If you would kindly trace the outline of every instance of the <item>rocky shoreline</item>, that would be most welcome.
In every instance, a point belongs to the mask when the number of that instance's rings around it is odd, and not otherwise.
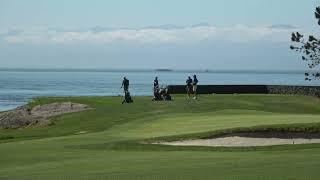
[[[61,103],[54,103],[43,105],[39,105],[32,108],[30,108],[26,106],[19,107],[13,110],[0,113],[0,129],[15,129],[32,125],[47,125],[51,123],[50,118],[68,113],[78,112],[88,110],[89,108],[87,105],[69,102],[65,102]]]

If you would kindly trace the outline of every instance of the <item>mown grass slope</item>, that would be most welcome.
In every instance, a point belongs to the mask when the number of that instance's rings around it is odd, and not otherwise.
[[[320,122],[320,101],[314,97],[271,95],[224,95],[212,96],[201,96],[199,101],[189,101],[183,96],[177,96],[173,102],[152,102],[150,97],[135,97],[135,104],[120,105],[121,97],[89,97],[67,98],[41,98],[30,104],[30,106],[55,102],[71,101],[90,105],[93,109],[85,112],[70,114],[55,118],[50,127],[32,127],[16,130],[0,130],[0,179],[127,179],[131,180],[140,179],[242,179],[246,180],[255,179],[318,179],[320,175],[320,145],[282,146],[278,148],[272,148],[240,150],[234,149],[229,150],[209,148],[180,148],[138,144],[138,142],[147,139],[168,136],[184,136],[206,132],[235,128],[241,128],[259,126],[282,126],[294,124],[299,124],[308,126],[312,123],[317,126]]]

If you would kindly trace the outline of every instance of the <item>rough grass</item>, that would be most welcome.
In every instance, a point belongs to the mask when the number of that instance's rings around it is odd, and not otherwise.
[[[143,144],[138,142],[149,140],[160,139],[174,139],[202,137],[238,130],[254,130],[259,129],[301,131],[318,132],[320,125],[320,101],[314,97],[269,95],[227,95],[211,96],[201,96],[199,101],[187,101],[184,96],[177,96],[173,102],[152,102],[150,97],[136,97],[134,104],[120,105],[121,97],[90,97],[68,98],[43,98],[35,100],[30,106],[55,102],[71,101],[77,103],[88,104],[93,110],[56,117],[52,125],[44,128],[29,127],[17,130],[0,130],[0,179],[127,179],[131,180],[142,179],[182,179],[242,179],[246,180],[267,179],[274,180],[281,179],[318,179],[320,175],[320,145],[297,145],[279,146],[264,148],[252,148],[232,149],[203,147],[173,147]]]

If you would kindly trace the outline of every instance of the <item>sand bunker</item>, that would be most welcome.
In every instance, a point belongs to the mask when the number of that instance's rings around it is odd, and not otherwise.
[[[299,144],[309,144],[320,143],[320,133],[315,134],[297,133],[240,133],[236,134],[232,134],[220,137],[208,139],[204,139],[190,140],[170,142],[159,142],[153,144],[159,144],[177,146],[198,146],[221,147],[246,147],[269,146],[276,145]]]
[[[87,105],[75,103],[68,102],[64,102],[62,103],[54,103],[43,105],[39,105],[31,109],[25,106],[9,111],[0,113],[0,129],[2,128],[6,129],[11,128],[18,128],[30,125],[47,125],[51,123],[50,118],[68,113],[78,112],[90,109]]]

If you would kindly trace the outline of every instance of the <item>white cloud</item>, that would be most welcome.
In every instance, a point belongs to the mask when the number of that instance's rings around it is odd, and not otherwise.
[[[98,32],[96,27],[88,30],[56,30],[52,28],[42,28],[20,29],[16,29],[10,33],[10,30],[0,36],[4,40],[9,43],[32,43],[36,44],[57,43],[76,43],[80,42],[91,43],[103,43],[124,42],[147,43],[180,43],[197,42],[205,40],[218,41],[243,42],[242,43],[254,41],[272,41],[279,42],[288,41],[290,37],[290,32],[298,30],[295,27],[287,25],[283,29],[284,25],[264,26],[258,26],[252,27],[244,25],[239,25],[228,27],[219,27],[207,25],[196,25],[198,26],[184,27],[176,27],[168,28],[166,25],[165,28],[160,27],[149,27],[138,29],[119,29],[99,28]]]

